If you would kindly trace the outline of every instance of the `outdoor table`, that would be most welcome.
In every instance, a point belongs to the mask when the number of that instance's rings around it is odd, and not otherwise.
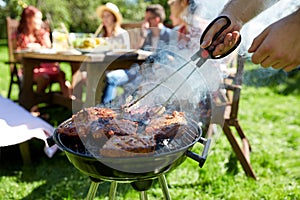
[[[72,99],[68,98],[56,93],[40,94],[33,91],[33,72],[34,66],[38,66],[42,62],[68,62],[77,63],[81,65],[80,69],[85,69],[87,73],[86,92],[86,97],[85,102],[80,102],[80,100],[76,100],[78,104],[82,103],[81,107],[95,106],[95,93],[100,79],[105,70],[109,67],[111,69],[124,68],[128,68],[134,63],[142,63],[148,55],[142,53],[138,50],[123,54],[110,52],[111,53],[103,53],[73,54],[52,53],[34,52],[15,52],[15,56],[20,59],[23,67],[24,74],[23,81],[19,97],[19,101],[20,105],[29,110],[33,106],[40,103],[58,104],[72,109]],[[73,105],[74,107],[74,100]]]

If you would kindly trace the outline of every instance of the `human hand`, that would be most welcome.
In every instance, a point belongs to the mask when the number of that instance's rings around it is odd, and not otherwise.
[[[149,29],[150,25],[148,21],[144,20],[142,23],[141,28],[144,29]]]
[[[141,37],[146,38],[147,36],[147,31],[150,27],[149,22],[145,20],[144,20],[141,26],[141,28],[140,33]]]
[[[223,15],[226,16],[230,19],[231,23],[228,28],[225,29],[215,41],[213,41],[213,38],[219,30],[220,31],[226,24],[226,20],[224,19],[220,19],[215,22],[209,29],[203,37],[203,42],[201,43],[201,47],[204,48],[208,48],[209,46],[209,49],[213,50],[213,56],[220,56],[225,54],[235,47],[234,46],[238,43],[240,35],[239,30],[240,30],[242,25],[241,24],[238,19],[229,15]]]
[[[259,35],[254,39],[252,44],[248,51],[248,52],[253,53],[252,58],[252,63],[259,64],[263,67],[269,67],[271,66],[275,69],[282,69],[286,71],[290,71],[300,65],[300,11],[299,11],[274,23],[269,26]]]

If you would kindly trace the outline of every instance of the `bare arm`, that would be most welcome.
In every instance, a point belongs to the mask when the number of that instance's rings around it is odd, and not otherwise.
[[[289,71],[300,65],[300,8],[295,12],[268,26],[264,31],[255,38],[251,46],[248,51],[251,53],[253,53],[252,58],[253,63],[258,64],[264,67],[268,67],[271,66],[276,69],[284,69],[285,71]]]
[[[216,42],[212,43],[212,39],[216,32],[217,32],[225,25],[225,20],[220,20],[215,23],[210,29],[204,37],[203,43],[200,45],[205,48],[211,45],[215,47],[214,54],[215,56],[224,54],[236,44],[239,36],[241,36],[239,32],[243,25],[260,13],[264,10],[279,1],[277,0],[230,0],[225,6],[221,12],[220,15],[228,16],[231,21],[231,25],[224,31]]]
[[[280,0],[232,0],[226,4],[222,11],[220,15],[225,15],[234,16],[238,22],[242,24],[242,25],[250,20],[259,14],[263,11],[279,1]]]

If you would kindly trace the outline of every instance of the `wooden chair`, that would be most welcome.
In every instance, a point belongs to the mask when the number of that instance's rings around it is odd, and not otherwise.
[[[12,36],[15,31],[16,31],[19,24],[19,21],[11,18],[9,17],[6,18],[7,28],[7,33],[8,51],[9,60],[4,64],[8,64],[10,68],[10,80],[8,92],[7,97],[10,98],[13,84],[15,84],[18,86],[19,92],[21,89],[21,79],[20,66],[20,62],[15,59],[14,56],[14,40]]]
[[[8,64],[10,68],[10,80],[7,98],[10,98],[13,85],[15,84],[18,86],[19,92],[21,91],[22,77],[21,63],[14,56],[14,46],[15,38],[13,38],[13,33],[16,32],[19,22],[18,20],[10,18],[11,17],[6,17],[7,32],[8,54],[8,61],[4,64]],[[29,143],[27,140],[26,142],[20,143],[19,146],[20,151],[24,165],[28,165],[31,163],[31,159]],[[49,87],[49,92],[51,92],[51,83]]]
[[[15,84],[18,86],[19,92],[21,91],[22,79],[22,75],[21,62],[17,59],[14,56],[14,52],[15,44],[14,46],[15,40],[15,38],[13,38],[13,33],[16,32],[19,22],[18,20],[10,18],[11,17],[6,17],[7,29],[7,36],[9,60],[5,63],[9,65],[10,67],[10,80],[8,92],[7,97],[10,98],[13,84]],[[48,87],[48,92],[52,92],[51,91],[52,86],[55,81],[52,81]],[[45,27],[49,26],[48,22],[44,22]]]
[[[216,113],[221,113],[220,118],[217,117],[212,119],[212,124],[217,124],[222,126],[222,129],[233,149],[247,176],[257,179],[250,163],[250,155],[251,147],[249,142],[243,130],[240,125],[238,118],[239,101],[240,99],[243,80],[244,65],[245,59],[243,56],[238,56],[237,61],[237,67],[235,73],[230,75],[224,79],[225,91],[221,92],[217,96],[217,101],[214,101],[214,109]],[[232,128],[234,128],[240,140],[236,137]]]
[[[8,65],[9,65],[10,73],[10,80],[7,98],[10,98],[13,84],[16,84],[19,90],[20,92],[21,90],[21,72],[20,74],[21,63],[15,59],[14,54],[14,40],[12,36],[15,31],[16,31],[19,24],[19,21],[15,19],[9,18],[11,17],[6,17],[7,32],[8,52],[8,61],[4,63]],[[19,144],[19,148],[22,158],[24,165],[29,165],[31,162],[30,150],[28,142],[27,141]]]
[[[142,22],[138,22],[134,23],[124,23],[120,26],[123,28],[127,30],[129,35],[130,41],[130,48],[133,49],[139,49],[141,45],[141,40],[142,40],[140,32],[141,32],[140,27],[141,29]]]

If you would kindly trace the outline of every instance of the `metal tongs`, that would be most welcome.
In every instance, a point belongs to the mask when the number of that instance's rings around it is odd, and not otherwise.
[[[224,57],[228,55],[234,51],[237,48],[241,41],[241,36],[239,36],[237,43],[229,50],[225,54],[218,56],[214,56],[212,52],[216,49],[212,46],[210,46],[206,48],[200,48],[195,54],[190,57],[190,58],[191,59],[181,66],[166,78],[152,88],[143,95],[135,100],[127,104],[122,108],[127,109],[136,104],[150,93],[157,88],[163,83],[165,82],[171,77],[190,63],[199,59],[197,63],[196,62],[196,67],[189,73],[175,90],[166,101],[163,106],[164,107],[169,101],[184,84],[196,70],[196,69],[201,67],[208,59],[219,59]],[[221,19],[225,19],[226,20],[226,24],[214,35],[212,42],[216,41],[223,31],[229,27],[231,23],[230,19],[226,16],[219,16],[210,23],[204,31],[200,39],[200,44],[202,44],[204,37],[208,31],[217,21]]]

